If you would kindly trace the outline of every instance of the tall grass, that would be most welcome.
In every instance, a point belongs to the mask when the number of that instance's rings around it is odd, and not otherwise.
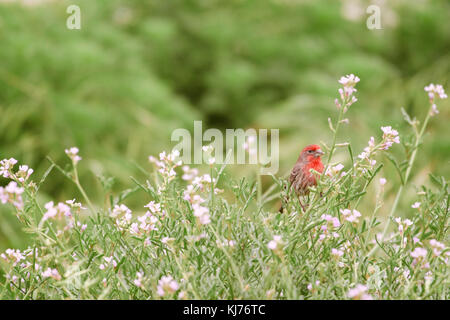
[[[397,192],[401,195],[410,174],[430,117],[437,115],[433,105],[446,95],[436,87],[428,87],[431,109],[420,127],[418,121],[405,114],[405,118],[412,127],[416,138],[410,146],[394,128],[384,127],[370,139],[367,148],[357,156],[351,142],[337,143],[340,136],[338,125],[343,126],[342,115],[349,111],[355,84],[341,79],[341,101],[337,103],[339,114],[326,147],[329,153],[327,168],[305,201],[305,210],[293,194],[287,195],[284,179],[272,176],[272,186],[263,193],[260,184],[246,178],[236,179],[226,170],[225,165],[211,165],[203,175],[193,168],[182,166],[177,152],[161,153],[159,158],[149,158],[156,168],[151,174],[144,170],[140,176],[131,179],[135,183],[121,193],[111,193],[107,181],[102,180],[105,193],[104,203],[92,202],[77,174],[88,156],[75,148],[65,150],[71,165],[63,166],[49,158],[51,165],[43,176],[36,178],[27,167],[17,167],[14,158],[1,161],[1,174],[12,182],[0,191],[2,201],[10,208],[32,239],[32,245],[26,249],[9,249],[0,256],[0,261],[3,272],[0,293],[2,299],[306,299],[449,299],[448,239],[449,189],[447,180],[430,175],[434,187],[421,187],[411,208],[412,219],[402,219],[394,202],[388,221],[382,221],[377,213],[384,205],[385,189],[392,182],[379,175],[387,156],[394,164],[402,184]],[[82,198],[59,203],[49,202],[43,205],[38,196],[39,190],[55,170],[75,186]],[[387,155],[400,143],[399,135],[408,152],[403,162]],[[344,167],[334,161],[333,152],[336,148],[346,150],[350,166]],[[275,196],[289,199],[282,214],[272,209],[271,201]],[[131,196],[139,196],[145,209],[131,211],[126,205]],[[376,203],[368,210],[359,209],[360,202],[370,196],[370,192],[376,192]],[[396,227],[392,233],[380,232],[380,227],[386,228],[391,219]]]

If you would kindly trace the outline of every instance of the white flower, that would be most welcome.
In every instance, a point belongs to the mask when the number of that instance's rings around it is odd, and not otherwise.
[[[19,170],[16,174],[17,180],[23,183],[24,183],[34,171],[26,165],[21,165],[20,167],[19,165]]]
[[[208,224],[211,222],[209,213],[209,209],[198,204],[193,204],[192,206],[194,213],[193,211],[194,216],[196,216],[201,224]]]
[[[372,300],[373,298],[368,294],[367,293],[368,288],[365,285],[357,284],[355,288],[349,290],[347,294],[349,298],[351,298],[355,300]]]
[[[334,228],[338,228],[340,225],[339,219],[330,215],[326,214],[325,214],[321,216],[322,219],[328,222],[328,224],[331,224]]]
[[[6,187],[0,187],[0,202],[3,204],[10,203],[14,206],[15,206],[18,211],[22,210],[24,206],[22,195],[24,191],[24,188],[20,187],[18,187],[18,185],[15,181],[11,181]]]
[[[115,218],[119,216],[120,215],[125,214],[131,214],[131,210],[126,206],[123,204],[119,205],[115,205],[111,213],[110,214],[111,217]]]
[[[384,178],[380,178],[379,181],[380,185],[383,186],[386,184],[387,180]]]
[[[442,252],[446,248],[444,244],[440,242],[435,239],[431,239],[429,242],[429,243],[432,248],[434,256],[440,256]]]
[[[421,203],[422,202],[416,202],[412,205],[411,206],[412,208],[417,209],[420,207]]]
[[[53,269],[49,268],[47,270],[43,271],[41,275],[42,275],[43,278],[48,278],[50,277],[56,280],[61,280],[61,277],[57,269]]]
[[[334,176],[338,174],[344,167],[345,166],[340,163],[332,167],[327,168],[326,175],[330,176]]]
[[[10,172],[13,168],[14,166],[17,162],[17,160],[13,158],[9,158],[11,159],[4,159],[0,161],[0,175],[4,177],[5,178],[9,178],[10,176]]]
[[[164,296],[167,294],[172,294],[178,290],[179,286],[177,282],[170,275],[168,276],[164,276],[158,281],[157,292],[160,297]]]
[[[427,250],[423,248],[419,247],[417,247],[410,253],[411,257],[418,259],[421,258],[426,258],[427,254]]]
[[[60,202],[55,206],[52,200],[49,202],[45,204],[45,209],[48,210],[44,213],[43,220],[44,221],[50,219],[56,218],[61,218],[64,216],[70,218],[72,218],[72,214],[69,206],[65,204]]]
[[[359,219],[357,218],[361,217],[361,213],[358,211],[354,209],[353,210],[347,209],[340,209],[341,214],[343,215],[345,220],[354,223],[358,223],[359,221]]]
[[[430,100],[434,100],[436,94],[440,99],[446,99],[447,97],[447,95],[446,95],[442,85],[436,84],[438,85],[434,85],[432,82],[430,85],[425,87],[424,90],[428,93]]]
[[[341,258],[339,257],[343,256],[344,252],[342,250],[334,248],[331,249],[331,254],[336,258]]]
[[[350,74],[350,75],[340,77],[339,83],[347,87],[352,87],[356,85],[360,80],[359,77],[355,76],[354,74]]]
[[[277,235],[274,235],[273,238],[273,240],[269,241],[268,246],[269,249],[274,251],[277,252],[281,251],[283,249],[284,243],[281,236]]]
[[[439,114],[439,110],[437,108],[436,104],[432,104],[430,112],[430,116],[434,116],[438,114]]]
[[[399,144],[400,143],[400,139],[398,135],[398,131],[394,129],[393,130],[391,126],[388,126],[384,127],[380,127],[383,132],[383,143],[381,147],[382,150],[387,150],[395,143]]]
[[[83,159],[79,156],[78,155],[79,149],[76,147],[72,147],[68,149],[65,149],[65,152],[68,156],[73,162],[75,164],[76,164]]]
[[[197,177],[199,172],[198,169],[194,168],[191,168],[187,165],[186,165],[182,167],[182,169],[184,173],[182,177],[182,179],[187,181],[191,181],[196,177]]]
[[[156,201],[151,201],[146,205],[144,207],[148,208],[150,212],[155,214],[156,213],[160,213],[161,211],[161,206],[160,204],[155,202]]]
[[[136,279],[132,282],[138,287],[143,288],[143,284],[142,283],[144,274],[142,273],[144,272],[137,272],[136,275]]]

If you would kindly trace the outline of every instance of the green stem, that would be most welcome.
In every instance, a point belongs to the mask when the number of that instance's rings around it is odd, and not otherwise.
[[[96,212],[92,203],[88,197],[86,193],[81,185],[79,181],[77,169],[75,164],[73,164],[74,172],[74,176],[73,180],[83,197],[87,203],[92,213],[94,213]]]
[[[431,108],[432,104],[431,103],[422,127],[419,133],[416,132],[416,139],[413,151],[409,160],[407,169],[405,175],[404,182],[399,188],[396,195],[393,205],[389,214],[383,231],[381,236],[382,242],[389,227],[391,219],[396,211],[405,186],[407,182],[411,172],[417,153],[419,145],[421,141],[429,120],[430,116]],[[376,246],[369,252],[368,257],[372,256],[377,250],[379,246]]]

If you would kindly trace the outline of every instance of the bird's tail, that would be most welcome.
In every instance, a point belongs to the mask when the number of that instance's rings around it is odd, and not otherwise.
[[[281,196],[281,204],[279,209],[279,213],[283,213],[284,208],[285,206],[283,205],[289,201],[289,195],[290,185],[289,187],[285,185],[284,184],[284,189],[288,189],[288,191],[286,197]]]

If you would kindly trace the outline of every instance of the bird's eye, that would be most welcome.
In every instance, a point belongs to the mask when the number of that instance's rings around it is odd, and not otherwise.
[[[309,150],[308,153],[313,153],[314,151],[313,150]]]

